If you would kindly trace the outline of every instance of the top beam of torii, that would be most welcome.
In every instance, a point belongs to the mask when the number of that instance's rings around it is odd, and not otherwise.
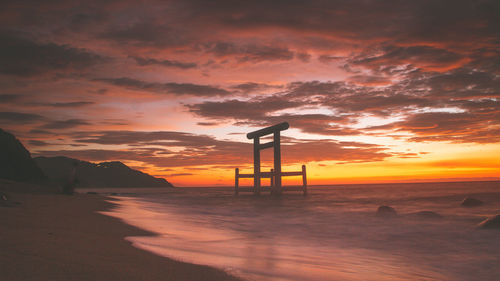
[[[251,132],[247,134],[247,138],[250,139],[255,139],[253,138],[264,136],[273,133],[286,130],[289,128],[289,124],[288,122],[284,122],[278,124]]]

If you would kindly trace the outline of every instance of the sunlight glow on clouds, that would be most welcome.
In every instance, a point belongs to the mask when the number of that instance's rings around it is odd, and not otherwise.
[[[500,167],[491,155],[500,153],[500,54],[499,39],[498,1],[391,1],[211,1],[112,1],[28,2],[6,1],[0,13],[0,84],[0,127],[17,135],[35,155],[63,155],[91,161],[118,160],[155,175],[172,177],[175,184],[190,185],[231,184],[232,168],[251,165],[251,146],[244,133],[283,121],[289,122],[292,128],[284,133],[283,160],[290,165],[305,163],[311,167],[311,183],[355,181],[356,176],[367,180],[390,179],[486,178],[498,176]],[[459,170],[440,163],[466,163]]]

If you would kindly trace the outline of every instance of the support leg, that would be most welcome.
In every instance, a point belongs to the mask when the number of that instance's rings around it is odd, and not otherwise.
[[[254,138],[254,194],[256,195],[260,195],[261,178],[260,173],[260,140],[258,137]]]
[[[282,187],[281,166],[281,160],[280,139],[280,131],[275,131],[274,134],[273,140],[274,144],[274,162],[275,180],[274,185],[273,194],[278,195],[280,195],[282,191]]]
[[[307,181],[306,170],[306,166],[304,165],[302,165],[302,172],[303,188],[303,194],[304,196],[307,195]]]
[[[270,172],[271,172],[270,181],[270,185],[271,191],[274,187],[274,169],[271,169]]]
[[[238,195],[239,193],[239,168],[235,168],[235,195]]]

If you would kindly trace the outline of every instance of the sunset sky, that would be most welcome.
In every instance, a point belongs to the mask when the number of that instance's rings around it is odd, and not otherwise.
[[[500,1],[269,1],[144,1],[4,1],[0,10],[0,127],[16,135],[35,156],[65,156],[95,162],[119,160],[132,167],[166,179],[179,186],[232,185],[235,167],[251,172],[253,146],[244,134],[262,127],[285,121],[290,122],[290,129],[281,133],[284,170],[298,170],[302,164],[307,164],[309,184],[481,179],[500,179]],[[264,151],[265,169],[270,169],[271,151]]]

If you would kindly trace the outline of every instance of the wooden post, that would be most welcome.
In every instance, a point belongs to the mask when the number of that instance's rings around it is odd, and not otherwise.
[[[254,141],[254,194],[259,196],[260,192],[261,181],[260,170],[260,138],[255,136]]]
[[[280,131],[276,131],[275,130],[273,139],[274,145],[274,167],[275,175],[274,190],[273,194],[280,195],[282,191],[282,185],[281,164],[281,160],[280,139]]]
[[[304,196],[307,195],[307,181],[306,170],[306,166],[304,165],[302,165],[302,172],[303,188],[303,194]]]
[[[235,168],[235,195],[238,195],[239,193],[239,168]]]
[[[270,184],[271,190],[273,189],[274,185],[274,169],[272,169],[270,170],[271,174],[270,179]]]

